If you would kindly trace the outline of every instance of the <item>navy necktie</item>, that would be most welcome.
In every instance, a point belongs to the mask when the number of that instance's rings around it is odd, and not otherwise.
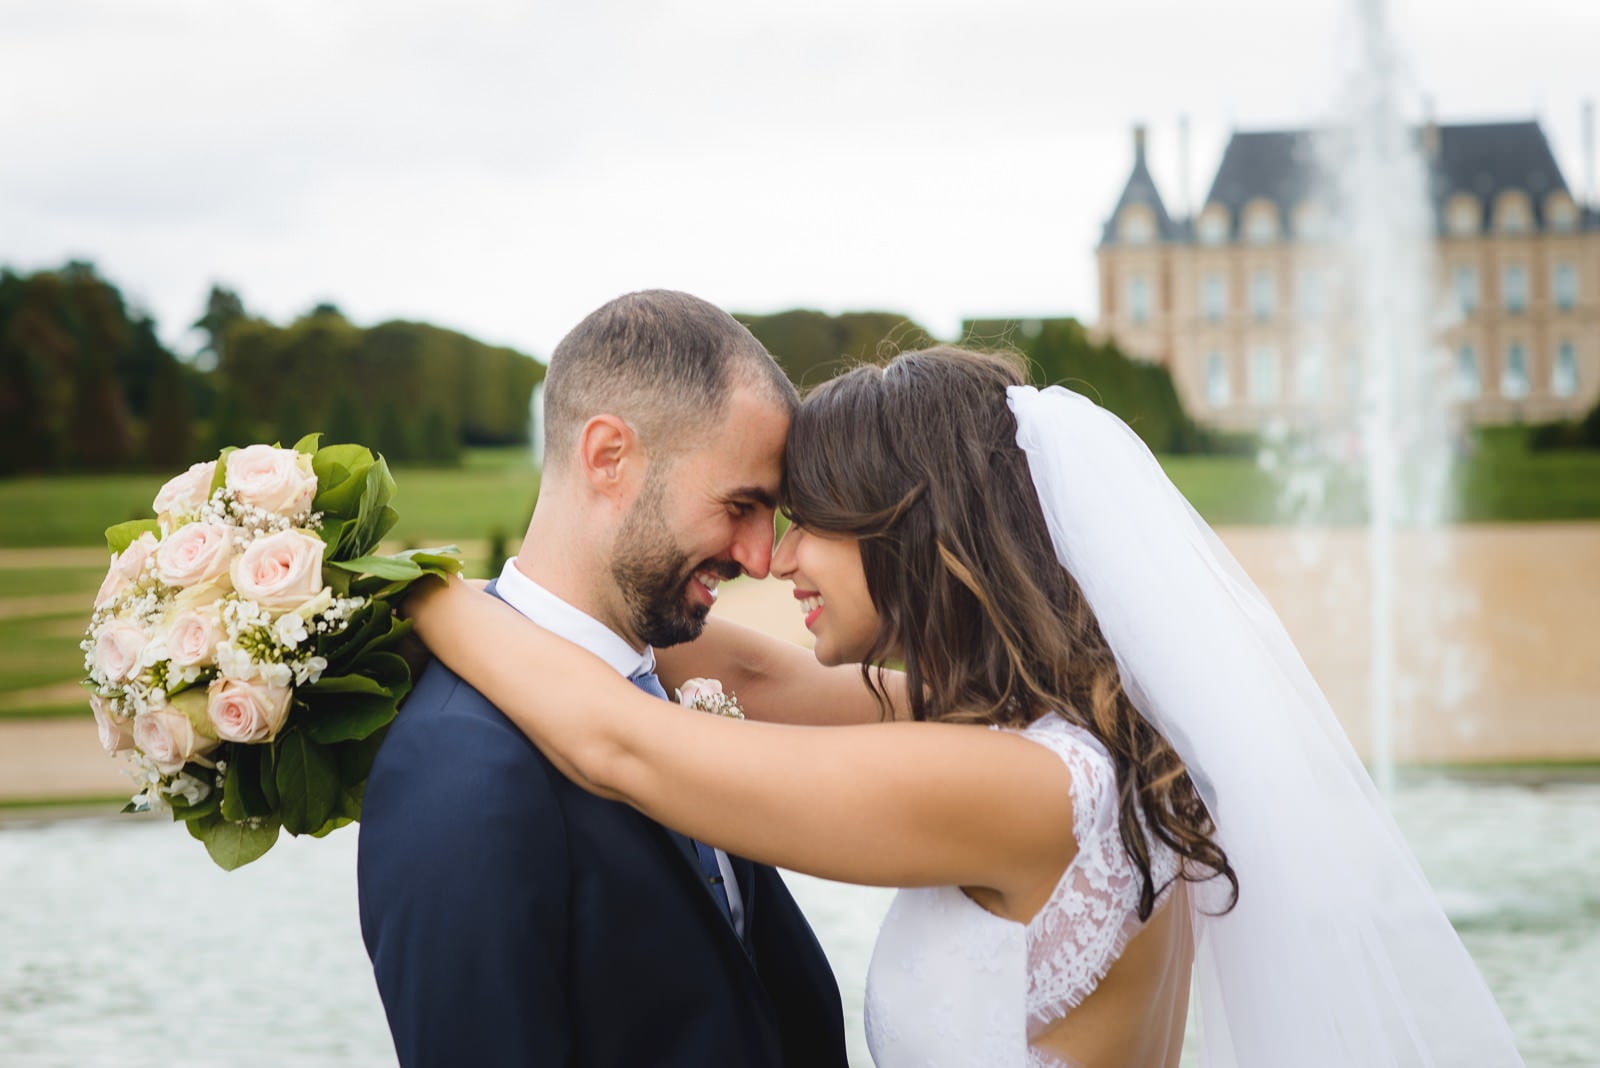
[[[713,849],[698,840],[688,839],[692,844],[699,860],[701,869],[711,887],[713,895],[731,925],[732,913],[720,867]],[[667,695],[656,674],[647,672],[628,677],[634,685],[645,692],[666,700]]]

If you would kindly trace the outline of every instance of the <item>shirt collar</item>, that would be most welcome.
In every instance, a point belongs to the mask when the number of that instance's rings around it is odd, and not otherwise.
[[[606,625],[560,598],[531,579],[518,569],[514,558],[507,561],[496,585],[496,593],[526,618],[557,635],[575,643],[605,660],[618,673],[630,678],[655,671],[654,650],[647,646],[642,653]]]

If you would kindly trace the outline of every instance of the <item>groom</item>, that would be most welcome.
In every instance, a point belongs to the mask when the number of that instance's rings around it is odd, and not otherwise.
[[[566,780],[504,716],[462,680],[435,662],[423,673],[377,755],[364,798],[358,866],[361,925],[402,1066],[844,1066],[846,1062],[839,991],[815,937],[776,872],[671,832],[623,804],[594,797]],[[589,315],[555,348],[545,384],[545,465],[538,502],[521,550],[490,589],[530,619],[599,655],[642,688],[663,697],[651,648],[686,642],[700,634],[720,580],[768,573],[785,434],[798,398],[761,344],[727,314],[688,294],[649,290],[616,299]]]

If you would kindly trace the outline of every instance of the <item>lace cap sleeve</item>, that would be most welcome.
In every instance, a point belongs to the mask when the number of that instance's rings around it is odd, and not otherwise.
[[[1104,747],[1090,733],[1052,714],[1031,726],[1022,734],[1057,753],[1072,773],[1073,832],[1079,850],[1046,904],[1028,925],[1029,984],[1027,1001],[1030,1036],[1065,1016],[1093,991],[1141,925],[1137,912],[1141,881],[1121,842],[1114,767]],[[1165,881],[1164,869],[1176,866],[1171,851],[1152,849],[1158,886]]]

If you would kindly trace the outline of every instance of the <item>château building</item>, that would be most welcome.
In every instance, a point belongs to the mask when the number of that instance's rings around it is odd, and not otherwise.
[[[1133,168],[1097,248],[1100,298],[1099,331],[1130,354],[1168,366],[1186,407],[1202,424],[1250,430],[1282,418],[1297,426],[1353,402],[1359,391],[1359,326],[1337,284],[1338,268],[1328,238],[1330,210],[1317,186],[1316,135],[1307,130],[1233,133],[1205,200],[1189,218],[1170,215],[1149,172],[1143,127],[1135,129]],[[1547,421],[1584,414],[1600,397],[1600,212],[1579,202],[1568,187],[1538,121],[1425,126],[1415,132],[1429,172],[1438,309],[1434,337],[1451,362],[1450,388],[1464,418],[1475,424]]]

